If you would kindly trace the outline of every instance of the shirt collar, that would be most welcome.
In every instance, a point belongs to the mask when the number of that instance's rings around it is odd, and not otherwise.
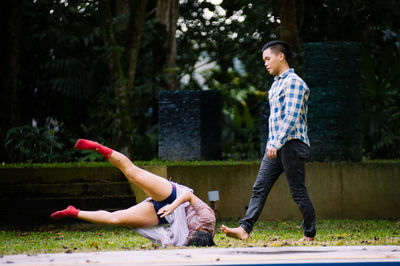
[[[275,76],[274,80],[281,79],[285,78],[287,76],[291,73],[294,73],[294,69],[292,68],[290,68],[284,72],[279,76]]]

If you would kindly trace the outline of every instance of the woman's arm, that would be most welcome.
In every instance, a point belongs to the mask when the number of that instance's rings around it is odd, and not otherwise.
[[[170,204],[165,206],[159,210],[157,214],[161,215],[160,217],[162,218],[170,214],[180,205],[185,202],[189,202],[192,206],[198,199],[198,197],[193,194],[193,193],[189,191],[187,192],[186,192],[177,198]]]

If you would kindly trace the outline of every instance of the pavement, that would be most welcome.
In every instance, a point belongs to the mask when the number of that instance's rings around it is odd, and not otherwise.
[[[364,265],[400,265],[400,246],[315,246],[305,247],[268,247],[260,248],[256,247],[250,248],[181,248],[150,250],[128,251],[116,251],[81,253],[66,253],[44,254],[28,255],[24,254],[18,255],[7,255],[0,257],[0,265],[6,264],[9,265],[69,265],[147,265],[151,266],[160,265],[282,265],[301,265],[305,264],[320,265],[332,265],[336,264],[349,265],[353,265],[357,264]]]

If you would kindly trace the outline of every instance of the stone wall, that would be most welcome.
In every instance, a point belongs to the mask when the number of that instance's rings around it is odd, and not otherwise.
[[[306,163],[306,182],[310,196],[313,201],[318,219],[327,219],[331,218],[340,219],[367,219],[400,218],[400,163]],[[163,166],[164,177],[192,187],[198,196],[208,203],[207,192],[213,190],[219,190],[220,201],[216,202],[216,207],[221,218],[237,218],[243,216],[248,205],[252,190],[252,186],[257,175],[259,164],[255,164],[194,166]],[[283,174],[278,180],[271,191],[260,219],[296,219],[301,218],[300,212],[290,195],[285,175]]]
[[[133,184],[129,184],[118,169],[111,167],[87,167],[85,168],[0,168],[0,224],[14,223],[51,223],[49,216],[51,212],[64,208],[70,204],[75,204],[77,208],[92,210],[101,209],[114,210],[127,208],[144,199],[146,195]],[[309,193],[314,204],[318,219],[379,219],[400,217],[400,163],[314,163],[306,163],[306,181]],[[238,218],[244,215],[251,194],[252,186],[258,171],[259,163],[238,164],[234,165],[168,166],[145,166],[146,170],[192,188],[198,196],[208,203],[207,192],[218,189],[220,198],[215,204],[220,218]],[[301,219],[300,212],[290,196],[284,173],[272,189],[260,219]]]
[[[136,199],[132,191],[129,183],[118,169],[111,167],[59,167],[57,168],[0,168],[0,224],[39,224],[53,222],[48,218],[52,212],[65,208],[71,204],[79,208],[88,210],[105,209],[111,211],[123,208],[128,208],[136,203]]]
[[[360,43],[354,42],[315,42],[315,43],[304,43],[304,79],[310,89],[310,94],[308,104],[308,129],[311,146],[311,155],[310,157],[312,161],[350,161],[357,162],[362,160],[362,108],[361,103],[362,91]]]
[[[163,160],[217,160],[221,159],[222,153],[221,125],[222,121],[222,99],[220,91],[202,91],[198,90],[192,91],[178,90],[180,91],[161,91],[159,94],[159,158]]]

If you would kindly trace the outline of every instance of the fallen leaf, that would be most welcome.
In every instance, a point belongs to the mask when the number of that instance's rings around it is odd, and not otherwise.
[[[97,242],[93,242],[89,245],[92,247],[95,247],[97,250],[99,248],[99,244]]]

